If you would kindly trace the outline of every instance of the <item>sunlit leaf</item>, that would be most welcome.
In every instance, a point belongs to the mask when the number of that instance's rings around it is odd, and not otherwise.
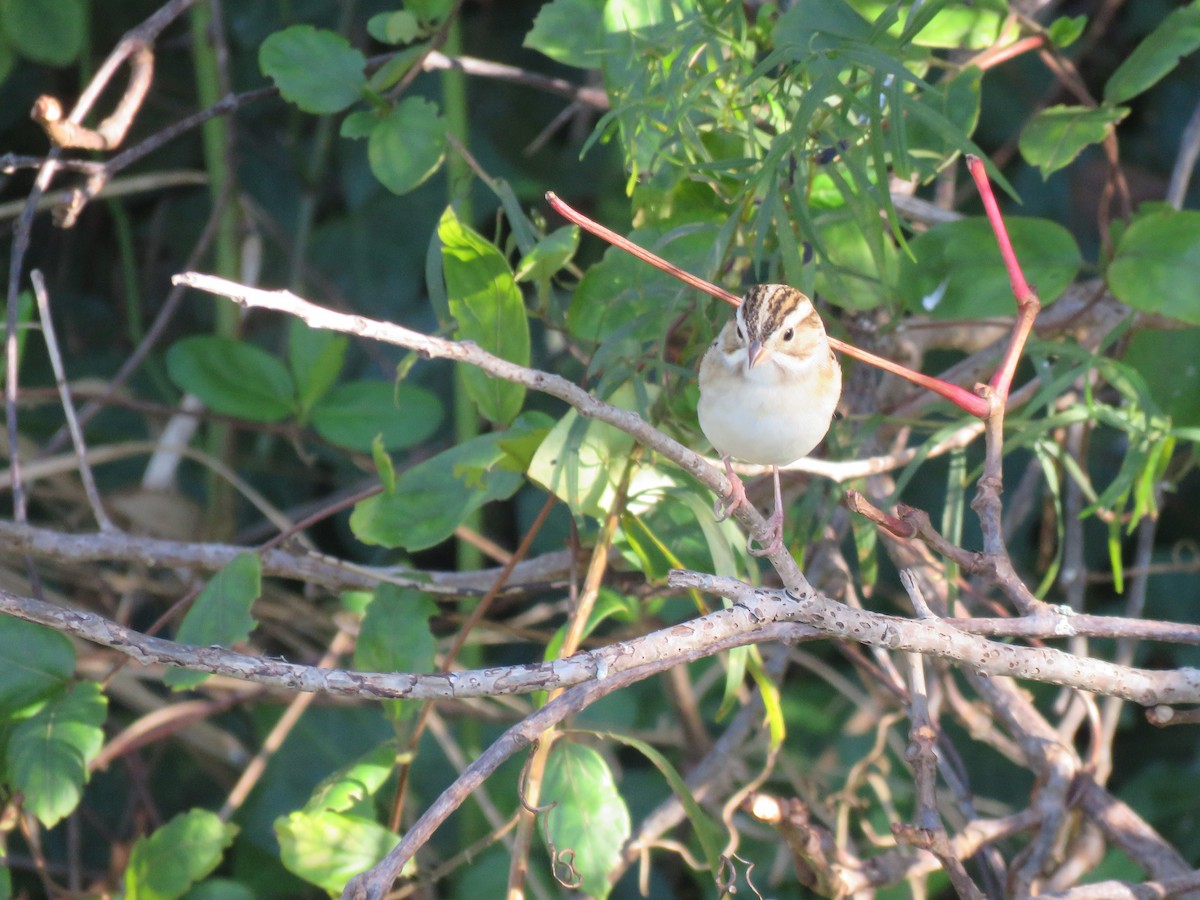
[[[580,68],[598,68],[601,64],[604,41],[604,15],[605,0],[553,0],[540,7],[531,29],[525,37],[524,46],[538,51],[557,62]]]
[[[368,139],[368,158],[372,172],[387,189],[398,195],[404,195],[422,184],[438,170],[445,154],[446,142],[446,125],[434,103],[419,97],[407,97],[401,101],[385,116],[377,122]]]
[[[523,299],[507,260],[497,247],[459,220],[452,207],[447,207],[437,230],[442,244],[443,267],[451,314],[457,319],[457,338],[474,342],[492,354],[519,365],[528,365],[530,358],[530,334]],[[473,365],[464,369],[465,384],[481,415],[495,423],[506,424],[516,416],[524,402],[525,389],[523,385],[491,377]]]
[[[178,815],[149,835],[139,838],[132,848],[125,874],[125,896],[130,900],[172,900],[182,895],[193,885],[215,869],[221,861],[224,852],[239,831],[238,826],[223,822],[215,813],[201,809],[194,809]]]
[[[428,594],[384,583],[378,587],[361,623],[354,656],[355,668],[363,671],[425,673],[434,672],[436,643],[428,622],[439,610]],[[391,720],[399,720],[418,713],[419,703],[387,699],[382,703]]]
[[[6,756],[6,769],[13,788],[24,793],[24,810],[36,816],[45,827],[50,828],[76,808],[89,777],[89,764],[99,751],[104,739],[103,726],[107,710],[107,700],[97,683],[80,682],[66,692],[50,700],[29,718],[16,725],[9,739]]]
[[[75,652],[68,638],[52,629],[6,616],[0,616],[0,716],[7,717],[42,699],[61,686],[73,675],[75,667]]]
[[[275,833],[280,845],[283,865],[291,872],[335,895],[340,894],[350,878],[372,867],[391,851],[399,841],[399,837],[373,820],[329,811],[316,813],[294,812],[275,821]]]
[[[395,769],[397,757],[394,741],[386,741],[352,762],[327,776],[314,790],[302,812],[313,814],[327,811],[336,812],[346,812],[356,808],[375,794]]]

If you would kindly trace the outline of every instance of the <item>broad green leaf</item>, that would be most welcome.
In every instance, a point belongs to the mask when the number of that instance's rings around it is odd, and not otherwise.
[[[350,112],[343,118],[339,130],[339,135],[344,138],[357,140],[370,137],[381,117],[375,109],[367,109]]]
[[[423,183],[438,170],[445,153],[446,143],[445,135],[446,125],[440,116],[437,105],[419,97],[406,97],[384,117],[377,122],[368,139],[368,158],[371,170],[378,180],[389,190],[398,195],[404,195]]]
[[[238,826],[222,822],[216,814],[204,809],[193,809],[176,816],[149,835],[141,837],[133,846],[125,873],[125,897],[129,900],[174,900],[215,869],[221,861],[223,852],[232,842],[239,830]]]
[[[1159,314],[1193,324],[1200,324],[1200,304],[1197,300],[1195,285],[1200,282],[1200,211],[1177,211],[1164,207],[1157,207],[1150,211],[1139,213],[1120,238],[1106,275],[1110,287],[1119,300],[1140,311]]]
[[[611,507],[634,444],[630,435],[610,425],[583,417],[572,409],[559,421],[542,442],[529,465],[528,477],[560,498],[575,515],[588,515],[601,520]]]
[[[538,51],[557,62],[580,68],[599,68],[603,57],[604,37],[604,14],[605,0],[553,0],[541,7],[524,42],[524,46]]]
[[[972,67],[940,81],[930,90],[923,91],[912,106],[924,113],[910,117],[907,126],[907,138],[910,154],[924,177],[932,177],[944,164],[946,159],[962,149],[962,137],[973,133],[978,121],[980,109],[982,70]]]
[[[428,594],[383,583],[377,589],[361,623],[354,656],[355,668],[361,671],[386,672],[431,673],[435,668],[436,643],[428,622],[439,610]],[[385,700],[382,705],[392,721],[399,721],[415,714],[421,704],[396,700]]]
[[[504,433],[493,433],[471,439],[410,468],[397,478],[394,493],[373,496],[357,504],[350,520],[352,532],[364,543],[417,550],[432,546],[448,538],[469,513],[490,501],[510,497],[523,482],[522,474],[504,469],[505,454],[499,443]]]
[[[52,629],[6,616],[0,616],[0,717],[6,718],[47,696],[50,692],[63,685],[73,674],[75,667],[75,654],[69,639]]]
[[[374,38],[382,43],[400,45],[409,43],[421,34],[422,29],[416,15],[408,10],[395,10],[388,12],[378,13],[370,18],[367,23],[367,31]]]
[[[404,0],[404,7],[414,13],[422,23],[430,24],[442,22],[454,7],[456,0]]]
[[[1058,105],[1042,110],[1029,121],[1022,132],[1019,142],[1020,151],[1027,161],[1041,170],[1043,179],[1072,162],[1085,147],[1103,141],[1113,127],[1128,115],[1129,108],[1104,106],[1094,108],[1090,107]]]
[[[611,770],[602,756],[590,747],[563,740],[555,743],[547,762],[540,802],[554,807],[538,819],[549,852],[556,860],[569,858],[573,869],[580,879],[577,890],[589,897],[606,898],[612,889],[606,878],[619,861],[621,848],[631,832],[629,812],[615,785]]]
[[[296,812],[275,821],[275,832],[281,848],[281,859],[286,869],[336,896],[341,892],[350,878],[374,866],[399,843],[399,837],[373,820],[327,811],[314,814]]]
[[[943,319],[1012,315],[1016,309],[1011,286],[993,233],[986,218],[971,218],[938,225],[910,241],[916,261],[904,260],[899,283],[907,309]],[[1081,264],[1080,252],[1073,238],[1065,228],[1049,220],[1007,217],[1005,221],[1019,261],[1029,283],[1035,287],[1043,304],[1048,304],[1058,297],[1073,280]]]
[[[442,247],[443,268],[451,313],[457,321],[456,338],[476,342],[485,350],[510,362],[526,366],[530,359],[530,332],[522,297],[506,259],[496,246],[458,220],[452,207],[447,207],[437,228]],[[518,414],[524,402],[525,386],[490,377],[471,365],[463,370],[466,389],[483,417],[500,424],[507,424]]]
[[[1173,11],[1142,41],[1109,78],[1104,90],[1104,100],[1110,104],[1123,103],[1150,88],[1175,68],[1181,58],[1200,48],[1200,3],[1193,2],[1187,6]]]
[[[25,795],[24,809],[34,814],[45,827],[51,827],[76,808],[89,775],[88,767],[104,743],[103,725],[107,710],[107,700],[97,683],[80,681],[70,690],[49,701],[34,714],[14,728],[7,747],[6,767],[12,787]]]
[[[366,81],[364,71],[366,60],[362,53],[352,47],[347,39],[335,32],[306,25],[294,25],[266,37],[259,50],[259,69],[275,83],[283,97],[308,113],[325,114],[340,112],[361,98]]]
[[[515,280],[519,282],[544,280],[558,273],[573,257],[579,244],[580,232],[578,226],[567,226],[558,229],[540,240],[530,253],[522,258],[515,271]]]
[[[395,450],[416,446],[430,437],[437,429],[443,418],[442,404],[436,396],[423,388],[376,379],[348,382],[338,386],[321,399],[312,412],[312,422],[317,432],[330,442],[349,449],[365,452],[369,450],[376,435],[381,435],[384,449]]]
[[[288,362],[300,411],[299,417],[303,423],[309,412],[334,384],[341,371],[349,341],[348,336],[321,329],[311,328],[297,317],[289,320]]]
[[[87,8],[82,0],[0,0],[0,22],[7,40],[18,54],[34,62],[52,66],[67,66],[76,60],[82,48],[88,21]]]
[[[1178,427],[1200,427],[1200,363],[1200,328],[1168,331],[1156,330],[1139,331],[1130,339],[1123,358],[1126,363],[1138,371],[1144,379],[1153,398]],[[1182,361],[1180,365],[1163,365],[1165,359]]]
[[[295,386],[287,369],[281,361],[254,345],[216,336],[197,336],[180,340],[169,349],[166,357],[168,373],[178,387],[195,395],[214,411],[258,422],[276,422],[296,413]]]
[[[303,813],[314,814],[327,811],[342,813],[354,809],[374,795],[382,786],[395,768],[397,760],[396,747],[394,741],[385,741],[348,765],[330,774],[317,786],[303,809]]]
[[[250,611],[253,603],[261,593],[261,562],[257,554],[246,552],[238,555],[213,576],[189,609],[176,634],[176,640],[181,643],[201,647],[216,645],[227,647],[245,640],[257,624]],[[163,682],[176,690],[195,687],[209,677],[207,673],[182,669],[172,668],[164,671]]]

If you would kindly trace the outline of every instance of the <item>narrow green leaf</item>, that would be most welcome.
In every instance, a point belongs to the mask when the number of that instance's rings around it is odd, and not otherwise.
[[[214,411],[258,422],[276,422],[296,413],[295,387],[290,374],[282,362],[256,346],[226,338],[214,336],[197,336],[180,340],[169,349],[166,357],[168,373],[174,383],[183,390],[193,393]]]
[[[80,682],[70,690],[49,701],[32,716],[15,727],[9,740],[6,756],[6,768],[13,787],[25,795],[24,808],[35,815],[46,828],[52,827],[76,807],[89,776],[88,766],[103,744],[103,724],[106,717],[107,699],[94,682]]]
[[[435,433],[443,418],[442,404],[436,396],[423,388],[376,379],[346,382],[332,389],[312,410],[312,425],[322,437],[339,446],[363,452],[370,450],[374,437],[381,436],[384,448],[391,451],[417,446]]]
[[[1153,86],[1175,68],[1181,58],[1200,48],[1200,3],[1193,2],[1187,6],[1174,10],[1142,41],[1109,78],[1104,90],[1104,100],[1110,104],[1123,103]]]
[[[1139,214],[1121,236],[1106,274],[1109,286],[1118,299],[1137,310],[1158,314],[1193,324],[1200,324],[1200,303],[1197,303],[1195,285],[1200,282],[1200,211],[1176,211],[1167,207],[1156,207]]]
[[[288,363],[294,385],[302,423],[307,414],[335,383],[342,369],[349,342],[348,336],[321,329],[311,328],[297,317],[289,320]]]
[[[1054,20],[1047,28],[1047,37],[1057,49],[1065,49],[1079,39],[1086,29],[1089,20],[1085,14],[1071,17],[1062,16]]]
[[[621,849],[631,832],[629,812],[615,785],[611,770],[603,757],[592,748],[563,740],[555,743],[547,762],[541,797],[542,804],[553,804],[553,808],[539,819],[542,833],[550,853],[556,860],[569,858],[580,880],[578,890],[589,897],[606,898],[612,889],[606,878],[619,861]]]
[[[610,732],[600,736],[632,747],[646,757],[662,774],[680,801],[685,813],[700,844],[710,871],[716,871],[719,864],[719,858],[723,848],[725,830],[700,806],[680,774],[665,756],[649,743],[628,735]]]
[[[1129,114],[1129,108],[1104,106],[1098,108],[1060,105],[1042,110],[1027,123],[1019,139],[1019,148],[1026,160],[1040,169],[1043,179],[1072,162],[1086,147],[1103,141],[1113,128]]]
[[[185,644],[202,647],[217,645],[228,647],[246,639],[257,624],[250,611],[253,603],[261,593],[261,563],[257,554],[246,552],[238,555],[213,576],[188,611],[177,632],[176,640]],[[164,683],[177,690],[195,687],[209,677],[207,673],[173,668],[165,671],[163,677]]]
[[[377,746],[346,766],[330,774],[317,786],[303,809],[303,813],[314,814],[327,811],[342,813],[354,809],[374,795],[382,786],[395,768],[397,759],[395,741],[389,740]]]
[[[355,667],[360,671],[426,673],[434,672],[436,643],[428,622],[439,610],[428,594],[384,583],[378,587],[362,621],[354,656]],[[385,712],[395,722],[415,715],[420,704],[397,700],[383,701]]]
[[[276,84],[284,98],[306,112],[317,114],[339,113],[362,97],[365,84],[364,70],[366,61],[362,53],[350,45],[347,39],[335,32],[306,25],[294,25],[266,37],[259,50],[259,69]]]
[[[75,672],[75,653],[70,641],[64,635],[43,626],[25,622],[8,616],[0,616],[0,717],[6,718],[40,700],[65,683]]]
[[[282,863],[288,870],[334,895],[341,893],[350,878],[372,867],[399,843],[399,837],[373,820],[327,811],[314,814],[296,812],[275,821],[275,833],[280,845]]]
[[[216,814],[202,809],[193,809],[176,816],[149,835],[142,837],[134,844],[125,873],[125,897],[129,900],[174,900],[215,869],[221,861],[224,850],[229,847],[239,830],[238,826],[222,822]]]
[[[378,120],[368,139],[368,159],[372,172],[388,190],[398,195],[404,195],[422,184],[438,170],[445,154],[446,142],[445,136],[446,126],[440,115],[436,104],[419,97],[407,97],[383,118]]]
[[[350,520],[351,529],[359,540],[369,544],[418,550],[437,544],[449,537],[468,514],[491,500],[508,498],[519,488],[523,480],[522,474],[503,469],[506,454],[499,445],[504,433],[493,433],[469,440],[411,468],[397,478],[394,492],[369,498],[357,504]]]
[[[445,280],[451,313],[459,324],[455,335],[460,339],[473,341],[492,354],[520,365],[528,365],[530,358],[530,332],[522,297],[507,261],[498,248],[458,220],[453,208],[447,207],[438,226]],[[474,366],[464,369],[465,387],[484,417],[496,423],[507,424],[517,415],[523,405],[525,389],[522,385],[491,378]]]
[[[83,46],[88,17],[83,0],[0,0],[0,24],[7,40],[18,54],[34,62],[52,66],[68,66],[77,59]]]
[[[394,466],[390,457],[386,452],[381,435],[377,435],[372,441],[371,448],[372,457],[385,494],[394,494],[396,486],[396,476]]]

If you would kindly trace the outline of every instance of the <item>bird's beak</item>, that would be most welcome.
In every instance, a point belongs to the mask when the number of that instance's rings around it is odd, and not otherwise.
[[[747,347],[748,364],[751,368],[755,366],[766,358],[770,351],[758,340],[752,340]]]

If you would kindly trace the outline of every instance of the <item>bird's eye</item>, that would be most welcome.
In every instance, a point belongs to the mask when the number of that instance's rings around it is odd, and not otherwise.
[[[788,328],[783,334],[783,341],[791,341],[794,337],[794,328]]]
[[[742,327],[739,323],[736,327],[736,331],[737,335],[740,340],[744,340],[745,338]]]

